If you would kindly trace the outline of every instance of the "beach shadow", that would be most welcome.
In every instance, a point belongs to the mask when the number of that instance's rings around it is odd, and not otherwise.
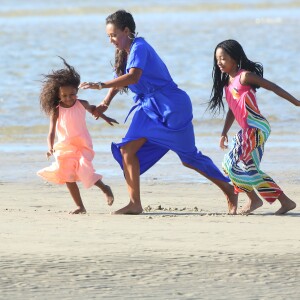
[[[247,215],[243,215],[246,216],[266,216],[283,217],[300,217],[300,213],[296,212],[297,213],[293,212],[289,212],[285,214],[281,215],[275,215],[275,214],[271,212],[266,212],[268,213],[251,213]],[[241,214],[240,216],[242,216]]]
[[[139,215],[144,216],[233,216],[231,217],[240,216],[246,217],[261,216],[259,217],[264,216],[283,217],[300,217],[300,213],[295,213],[291,212],[283,215],[276,215],[273,213],[258,213],[246,215],[236,214],[238,215],[231,215],[227,213],[215,213],[195,212],[169,212],[163,211],[161,212],[155,211],[151,212],[144,212]]]
[[[226,213],[214,213],[196,212],[168,212],[162,211],[164,212],[144,212],[140,215],[147,216],[228,216],[230,215]]]

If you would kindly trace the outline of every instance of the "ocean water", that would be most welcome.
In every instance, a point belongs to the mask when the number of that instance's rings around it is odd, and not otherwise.
[[[300,51],[299,31],[300,21],[300,1],[221,1],[171,0],[166,2],[155,0],[142,1],[132,0],[124,2],[120,0],[107,2],[102,0],[71,1],[63,0],[49,1],[27,0],[1,0],[0,11],[0,59],[1,63],[0,108],[0,133],[1,173],[6,174],[3,169],[5,156],[14,153],[23,157],[31,157],[31,152],[40,155],[46,150],[46,140],[48,129],[48,119],[39,109],[40,75],[63,66],[58,55],[63,57],[78,70],[83,81],[105,81],[112,78],[112,64],[114,57],[114,48],[108,41],[105,31],[105,17],[121,7],[131,12],[135,18],[138,35],[144,37],[155,48],[167,65],[175,82],[191,96],[194,110],[194,123],[197,144],[201,150],[213,153],[218,151],[219,135],[223,125],[224,115],[213,117],[206,109],[212,86],[211,74],[214,48],[220,41],[230,38],[238,40],[243,46],[248,57],[252,60],[262,62],[265,68],[265,77],[283,87],[294,95],[300,97],[298,58]],[[292,147],[299,150],[300,143],[298,126],[300,119],[300,111],[288,102],[267,91],[260,89],[258,93],[258,100],[261,111],[269,120],[273,129],[269,147]],[[107,114],[119,121],[120,125],[111,127],[88,116],[87,120],[97,153],[109,156],[111,141],[119,141],[125,133],[128,125],[123,123],[125,117],[132,104],[132,94],[116,96]],[[80,91],[78,96],[95,104],[100,103],[106,91]],[[103,169],[111,169],[112,158]],[[167,159],[162,164],[167,170],[170,163]],[[239,127],[233,126],[232,135]],[[4,178],[13,178],[11,174]]]

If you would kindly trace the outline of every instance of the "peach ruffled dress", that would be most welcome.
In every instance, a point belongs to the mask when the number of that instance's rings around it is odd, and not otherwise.
[[[95,184],[102,176],[95,173],[92,163],[95,154],[93,150],[92,140],[87,128],[85,119],[86,115],[86,110],[78,99],[73,106],[69,108],[66,108],[59,106],[59,116],[56,125],[56,133],[58,141],[53,145],[55,161],[52,165],[37,172],[37,174],[45,179],[45,180],[59,184],[63,184],[67,182],[72,182],[81,181],[86,189]]]

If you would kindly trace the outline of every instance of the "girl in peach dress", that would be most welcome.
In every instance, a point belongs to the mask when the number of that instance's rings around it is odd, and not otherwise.
[[[113,194],[110,187],[102,182],[102,176],[96,173],[93,167],[92,162],[94,155],[93,147],[91,137],[88,131],[85,120],[86,112],[92,113],[95,107],[84,100],[77,99],[78,86],[80,82],[80,75],[62,58],[65,68],[60,70],[54,71],[50,74],[44,76],[43,86],[40,97],[40,102],[41,108],[50,118],[50,124],[48,138],[48,147],[47,158],[54,154],[55,161],[52,165],[37,172],[37,174],[48,181],[60,184],[66,184],[76,205],[76,209],[71,212],[72,214],[85,213],[86,211],[82,201],[78,186],[76,182],[80,180],[86,189],[94,185],[100,188],[105,195],[108,205],[112,205],[114,200]],[[111,125],[118,122],[102,114],[101,116],[105,121]],[[54,144],[55,136],[57,134],[57,142]]]

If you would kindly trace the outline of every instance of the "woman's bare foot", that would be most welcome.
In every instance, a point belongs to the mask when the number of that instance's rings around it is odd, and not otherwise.
[[[250,214],[251,213],[255,210],[262,206],[263,205],[263,201],[261,199],[256,193],[253,189],[253,191],[249,193],[247,193],[247,195],[249,198],[248,202],[243,206],[239,212],[239,214],[246,215]]]
[[[281,204],[281,208],[275,212],[275,215],[282,215],[286,213],[291,210],[295,209],[296,207],[296,203],[289,198],[283,193],[278,197],[278,199]]]
[[[233,192],[228,195],[226,195],[227,199],[228,207],[228,214],[232,215],[236,215],[237,214],[238,198],[238,194],[235,193],[233,189]]]
[[[106,185],[105,187],[105,191],[104,192],[106,196],[107,203],[110,207],[112,205],[114,201],[114,197],[111,189],[110,186]]]
[[[142,213],[143,211],[143,209],[141,205],[140,204],[136,204],[132,202],[131,201],[128,205],[116,211],[111,213],[112,214],[122,214],[137,215]]]
[[[79,207],[73,211],[69,212],[69,214],[85,214],[86,212],[86,211],[85,207]]]

